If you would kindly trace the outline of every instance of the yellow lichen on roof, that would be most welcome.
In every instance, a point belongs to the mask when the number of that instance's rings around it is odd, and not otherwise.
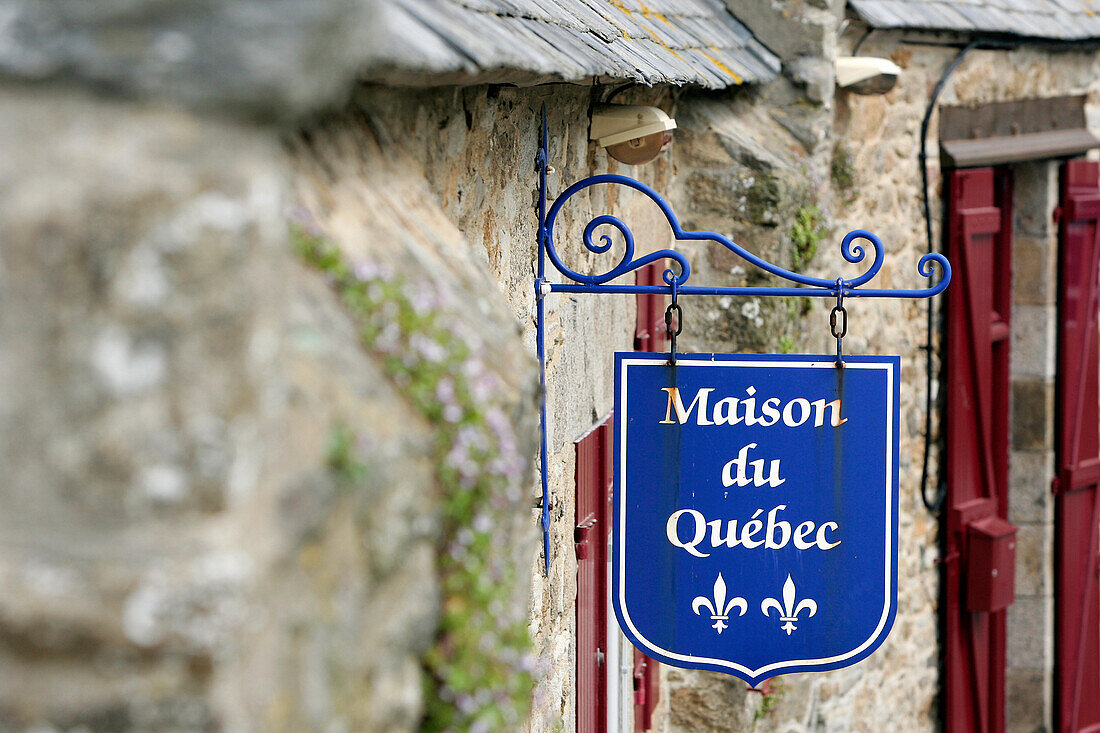
[[[647,26],[643,26],[649,36],[658,44],[679,60],[684,61],[683,57],[672,48],[653,30]],[[657,15],[644,5],[641,5],[643,17],[654,17]]]
[[[629,10],[621,0],[608,0],[609,4],[611,5],[625,14],[630,17],[633,17],[633,13]]]
[[[719,60],[713,57],[700,49],[699,52],[712,63],[734,80],[735,83],[739,85],[743,83],[743,78]],[[719,52],[721,50],[714,46],[709,47],[714,51]]]
[[[781,72],[781,62],[740,23],[723,0],[385,0],[401,9],[408,25],[432,31],[422,49],[416,42],[393,42],[379,58],[389,54],[418,69],[429,56],[436,67],[463,74],[529,72],[571,80],[607,76],[645,83],[696,84],[717,90],[736,84],[770,81]],[[721,50],[710,58],[693,52],[712,48]],[[722,62],[742,72],[734,75]]]
[[[649,18],[655,18],[661,21],[667,26],[672,27],[671,23],[664,14],[654,11],[644,4],[640,3],[642,10],[642,16]]]

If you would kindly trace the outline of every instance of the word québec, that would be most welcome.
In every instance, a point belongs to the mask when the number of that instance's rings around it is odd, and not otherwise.
[[[709,537],[710,548],[727,547],[732,548],[740,546],[751,549],[763,546],[767,549],[781,549],[791,541],[797,549],[806,550],[816,547],[822,550],[829,550],[840,544],[842,540],[831,541],[826,532],[834,532],[840,528],[836,522],[828,521],[815,527],[814,521],[803,521],[792,528],[791,523],[776,518],[779,512],[786,510],[787,504],[780,504],[768,512],[766,521],[757,518],[763,513],[764,509],[757,509],[749,520],[743,524],[738,533],[738,519],[729,520],[723,536],[723,520],[717,519],[708,521],[702,513],[693,509],[679,509],[670,516],[666,524],[666,534],[670,543],[698,557],[708,557],[710,553],[701,552],[698,548]],[[685,524],[689,530],[682,539],[680,530],[681,518],[686,516],[689,520]]]
[[[764,515],[765,510],[759,507],[746,521],[735,519],[709,519],[696,509],[679,509],[671,514],[666,523],[666,537],[671,544],[697,557],[710,557],[709,548],[781,549],[791,544],[799,550],[829,550],[841,544],[838,523],[834,521],[816,522],[812,520],[796,522],[778,518],[787,508],[787,504],[778,504]],[[785,403],[775,396],[758,403],[755,387],[750,386],[745,389],[745,396],[721,398],[708,410],[714,388],[699,388],[686,408],[678,387],[661,388],[667,395],[665,418],[658,424],[671,425],[694,421],[698,426],[744,425],[769,427],[780,424],[789,427],[798,427],[812,420],[813,427],[837,427],[848,421],[841,416],[842,400],[793,398]],[[750,451],[759,448],[756,442],[741,447],[735,457],[722,466],[722,487],[778,487],[787,481],[781,475],[781,461],[773,458],[765,472],[766,459],[749,460]]]

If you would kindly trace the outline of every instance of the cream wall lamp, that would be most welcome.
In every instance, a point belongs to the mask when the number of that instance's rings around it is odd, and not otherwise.
[[[590,139],[595,140],[616,160],[629,165],[640,165],[654,160],[660,152],[668,147],[672,139],[672,130],[676,128],[676,122],[658,107],[614,104],[601,104],[593,111],[590,130]]]
[[[838,57],[835,63],[837,85],[852,92],[864,95],[885,94],[893,88],[901,71],[900,67],[889,59],[873,57],[856,56]]]

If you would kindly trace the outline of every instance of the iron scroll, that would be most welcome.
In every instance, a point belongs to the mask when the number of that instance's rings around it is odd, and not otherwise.
[[[925,253],[917,263],[918,274],[932,279],[938,266],[943,275],[938,283],[922,289],[888,289],[860,288],[874,278],[882,267],[886,250],[878,236],[864,229],[851,230],[841,241],[841,254],[848,263],[857,264],[864,261],[868,249],[857,240],[868,242],[874,255],[868,270],[851,279],[813,277],[790,271],[758,257],[724,235],[714,232],[684,230],[668,202],[648,185],[629,177],[616,174],[600,174],[583,179],[571,185],[553,202],[540,225],[540,256],[544,251],[556,270],[573,283],[549,283],[551,292],[584,293],[662,293],[670,291],[660,286],[606,285],[612,280],[661,259],[671,259],[680,266],[679,274],[668,268],[664,273],[664,280],[671,287],[675,279],[680,294],[836,297],[841,294],[847,297],[925,298],[940,294],[950,282],[951,268],[947,258],[936,252]],[[592,253],[605,254],[611,250],[612,240],[608,233],[594,241],[595,230],[601,226],[610,226],[621,234],[626,244],[622,259],[606,272],[592,275],[581,274],[566,266],[557,253],[554,242],[554,228],[559,212],[572,196],[590,187],[603,184],[622,185],[640,192],[654,202],[663,213],[676,241],[708,241],[720,244],[754,266],[801,287],[704,287],[687,285],[691,275],[690,265],[682,252],[664,249],[636,258],[633,234],[625,222],[613,215],[599,215],[590,220],[583,231],[583,244]],[[544,205],[546,191],[540,187],[540,205]]]

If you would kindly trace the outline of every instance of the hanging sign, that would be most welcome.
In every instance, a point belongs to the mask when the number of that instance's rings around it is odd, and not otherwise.
[[[829,356],[682,354],[670,368],[667,354],[616,354],[616,405],[613,592],[615,610],[624,633],[643,653],[673,666],[715,670],[735,675],[752,684],[788,672],[829,670],[851,665],[869,655],[886,639],[896,611],[899,357],[846,356],[843,369]]]

